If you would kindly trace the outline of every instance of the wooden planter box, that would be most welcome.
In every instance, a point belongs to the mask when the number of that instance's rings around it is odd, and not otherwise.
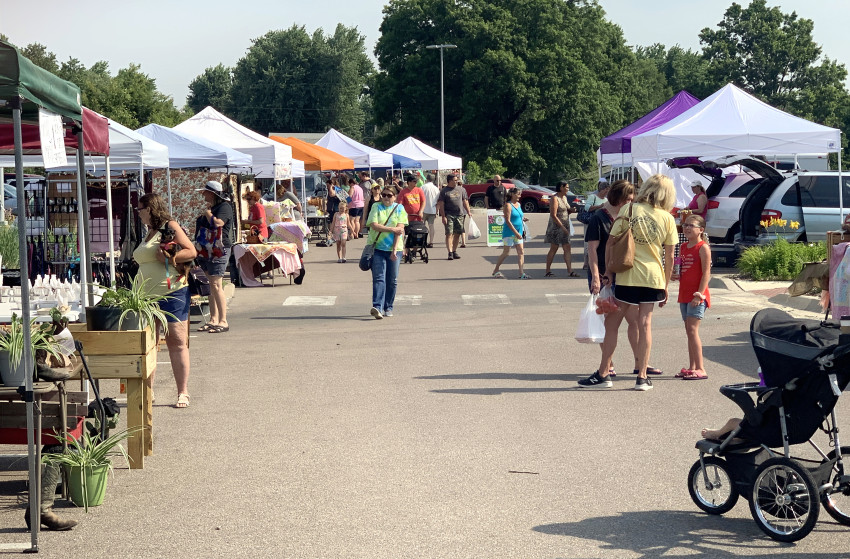
[[[93,379],[123,379],[127,389],[127,428],[144,427],[141,431],[134,434],[128,439],[127,448],[132,469],[143,468],[144,456],[153,454],[152,427],[152,408],[150,378],[156,368],[157,356],[157,347],[156,338],[151,330],[105,331],[88,331],[85,324],[70,324],[69,327],[75,339],[83,344],[83,350]]]

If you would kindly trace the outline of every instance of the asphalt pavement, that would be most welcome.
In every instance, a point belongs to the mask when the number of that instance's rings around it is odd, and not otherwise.
[[[529,281],[518,280],[513,252],[502,268],[508,280],[489,277],[499,252],[478,239],[459,251],[462,259],[448,262],[441,243],[430,251],[431,261],[402,265],[394,317],[377,321],[370,316],[371,280],[356,264],[364,240],[350,242],[347,264],[338,264],[335,249],[312,247],[306,256],[307,274],[303,284],[237,290],[229,311],[230,333],[192,333],[191,408],[173,409],[176,393],[165,351],[155,383],[154,453],[139,471],[117,466],[103,505],[88,512],[58,501],[57,512],[81,523],[70,533],[41,533],[41,556],[55,557],[505,558],[774,557],[832,558],[850,549],[850,531],[823,513],[813,533],[797,544],[779,544],[762,535],[743,500],[722,518],[702,514],[688,497],[687,474],[698,455],[694,447],[702,427],[719,425],[741,411],[717,391],[720,385],[756,379],[756,363],[747,332],[753,312],[773,304],[762,294],[716,289],[701,330],[709,379],[689,382],[672,377],[687,361],[686,339],[677,304],[654,312],[652,364],[665,370],[648,393],[633,391],[632,357],[624,336],[614,358],[618,375],[611,389],[577,389],[576,381],[596,370],[600,349],[575,342],[576,322],[588,298],[585,278],[567,278],[563,261],[556,257],[555,278],[544,278],[546,214],[531,219],[533,239],[527,244]],[[29,541],[23,523],[25,465],[6,457],[1,471],[0,546]],[[581,272],[581,243],[576,240],[572,261]],[[117,385],[106,384],[105,392],[116,396]]]

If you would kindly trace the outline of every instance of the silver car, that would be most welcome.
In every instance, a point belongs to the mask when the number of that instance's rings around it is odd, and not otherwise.
[[[835,171],[801,171],[787,178],[776,187],[767,198],[760,212],[760,222],[773,218],[784,220],[789,224],[784,227],[773,226],[766,229],[760,225],[755,241],[760,244],[767,243],[781,236],[791,241],[814,241],[825,240],[827,232],[840,229],[843,222],[843,216],[840,209],[841,201],[839,193],[839,173]],[[850,207],[850,172],[844,172],[841,178],[844,210],[843,215],[847,214]],[[799,229],[791,229],[790,225],[791,221],[799,223]],[[742,213],[746,209],[749,201],[742,208]],[[750,213],[754,213],[754,207],[749,209]]]

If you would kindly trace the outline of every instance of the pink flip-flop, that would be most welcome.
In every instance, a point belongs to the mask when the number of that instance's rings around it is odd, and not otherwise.
[[[707,374],[696,371],[690,371],[690,373],[683,376],[683,380],[703,380],[708,379]]]
[[[689,374],[691,374],[693,371],[689,369],[682,368],[680,372],[675,375],[675,378],[682,378]]]

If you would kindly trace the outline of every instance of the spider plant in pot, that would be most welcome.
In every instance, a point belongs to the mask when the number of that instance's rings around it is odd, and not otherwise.
[[[25,383],[26,375],[33,372],[23,370],[24,332],[23,319],[17,315],[13,313],[11,323],[0,331],[0,377],[4,385],[18,387]],[[37,325],[34,319],[30,322],[31,344],[30,350],[33,356],[33,366],[35,362],[35,353],[41,349],[49,355],[57,358],[60,354],[59,346],[52,334],[52,324]]]
[[[71,500],[78,506],[83,506],[88,513],[88,507],[101,505],[104,499],[108,475],[113,469],[113,457],[122,457],[129,468],[129,457],[125,448],[121,443],[142,428],[121,430],[103,439],[98,435],[92,435],[88,429],[83,429],[82,435],[77,439],[69,438],[67,452],[42,454],[42,463],[59,465],[65,468],[68,475],[68,487]]]
[[[155,328],[157,322],[161,323],[167,331],[167,317],[175,317],[170,313],[160,309],[159,303],[170,296],[151,293],[152,289],[149,285],[149,280],[136,275],[130,288],[107,289],[100,301],[95,307],[86,307],[87,330],[134,330],[143,329],[148,327]]]

